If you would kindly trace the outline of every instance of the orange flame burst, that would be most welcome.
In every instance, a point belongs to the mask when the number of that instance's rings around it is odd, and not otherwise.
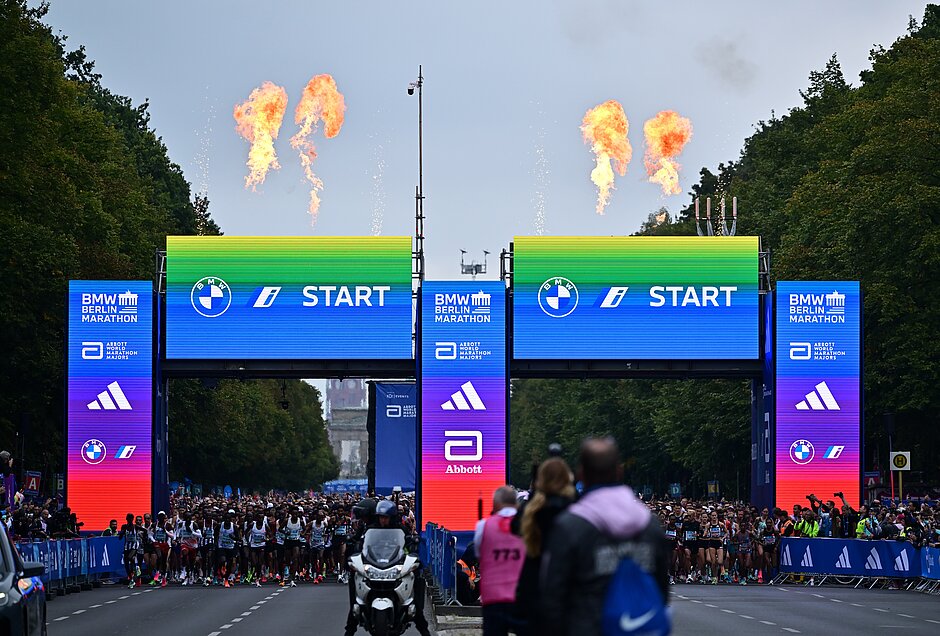
[[[264,182],[268,169],[280,169],[273,143],[277,137],[287,107],[288,97],[284,88],[267,81],[259,87],[253,90],[246,101],[235,106],[233,115],[236,121],[236,131],[251,144],[246,165],[250,168],[245,180],[245,187],[255,190],[257,185]]]
[[[632,148],[627,138],[629,124],[621,104],[614,100],[610,100],[587,111],[582,122],[581,129],[585,143],[591,143],[592,150],[596,156],[596,165],[591,174],[591,179],[598,189],[598,199],[596,210],[598,214],[603,214],[606,206],[609,202],[614,180],[614,173],[610,162],[613,158],[618,174],[624,176],[632,156]]]
[[[301,126],[301,130],[290,139],[291,146],[299,152],[306,178],[311,184],[309,211],[312,217],[311,224],[315,224],[320,203],[318,192],[323,189],[323,182],[312,172],[312,163],[317,156],[314,144],[310,138],[316,130],[321,120],[324,125],[324,134],[326,138],[337,137],[344,122],[345,105],[344,96],[338,91],[334,78],[328,74],[314,76],[305,87],[302,98],[295,111],[295,123]]]
[[[646,151],[644,157],[644,163],[651,183],[660,183],[664,195],[680,194],[679,177],[680,164],[674,160],[681,152],[692,136],[692,125],[690,120],[673,111],[662,111],[644,123],[644,134],[646,141]]]

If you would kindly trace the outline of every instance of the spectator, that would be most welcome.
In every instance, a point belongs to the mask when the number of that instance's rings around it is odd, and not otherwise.
[[[578,475],[585,488],[583,497],[558,516],[547,542],[544,547],[540,587],[540,610],[545,626],[543,633],[549,636],[596,636],[602,633],[602,613],[609,583],[620,562],[620,555],[637,554],[638,565],[655,578],[664,605],[668,599],[668,555],[661,525],[629,487],[622,485],[622,465],[618,449],[612,438],[586,440],[581,446]],[[648,558],[639,558],[643,552]]]
[[[1,501],[12,510],[15,505],[16,482],[13,467],[13,457],[9,451],[0,451],[0,482],[0,490],[2,490],[2,497]]]
[[[118,523],[116,519],[112,519],[109,523],[109,527],[103,531],[101,536],[106,537],[117,536],[118,532]]]
[[[525,546],[522,539],[511,533],[512,517],[516,514],[517,493],[511,486],[502,486],[494,491],[492,516],[477,523],[474,535],[474,541],[480,564],[480,598],[483,609],[483,636],[504,636],[511,631],[517,634],[527,634],[526,629],[515,610],[516,589],[525,557]]]
[[[563,459],[554,457],[544,461],[538,468],[534,485],[534,490],[521,514],[520,532],[525,544],[526,555],[516,592],[516,602],[519,613],[523,616],[534,634],[541,634],[546,629],[541,620],[537,609],[539,577],[542,549],[547,542],[555,519],[575,498],[574,480],[570,469]]]

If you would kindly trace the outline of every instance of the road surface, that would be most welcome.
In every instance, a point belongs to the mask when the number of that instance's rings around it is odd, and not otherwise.
[[[318,586],[305,585],[295,588],[232,588],[173,587],[143,590],[112,586],[58,598],[48,604],[49,635],[78,636],[152,636],[174,634],[185,636],[229,636],[271,634],[342,636],[347,608],[347,588],[330,583]],[[855,636],[874,633],[940,634],[940,599],[914,592],[858,590],[838,587],[798,587],[677,585],[672,588],[675,634],[726,636],[730,634],[764,635],[815,634]]]

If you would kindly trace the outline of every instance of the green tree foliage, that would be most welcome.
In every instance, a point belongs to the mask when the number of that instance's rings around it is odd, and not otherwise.
[[[864,388],[867,447],[866,467],[886,465],[887,442],[882,425],[882,413],[897,414],[896,448],[912,449],[926,480],[936,484],[940,471],[940,343],[940,185],[940,7],[928,5],[921,25],[912,21],[907,32],[888,49],[877,47],[871,52],[871,69],[862,72],[858,88],[847,83],[835,54],[810,76],[801,106],[757,124],[736,161],[719,165],[717,174],[703,168],[691,197],[737,195],[740,209],[739,234],[759,235],[771,253],[774,280],[860,280],[864,297]],[[731,476],[748,471],[750,418],[747,385],[731,381],[597,383],[605,399],[590,399],[578,382],[517,381],[513,385],[513,477],[526,484],[530,461],[544,456],[546,443],[557,439],[573,449],[580,436],[606,430],[622,441],[627,456],[638,455],[632,448],[649,449],[655,461],[647,470],[638,462],[629,482],[659,484],[656,469],[667,471],[669,480],[720,478],[726,494]],[[674,219],[652,214],[637,234],[694,235],[694,207],[690,203]],[[645,411],[624,407],[611,419],[608,408],[640,398],[649,401]]]
[[[25,0],[0,0],[0,236],[3,244],[0,259],[0,346],[5,354],[0,360],[0,445],[15,451],[20,464],[50,472],[62,469],[66,299],[69,279],[153,279],[156,250],[164,248],[168,234],[220,234],[205,197],[192,198],[189,184],[150,125],[148,103],[137,105],[105,88],[83,48],[67,51],[65,38],[56,36],[42,21],[47,8],[43,3],[32,9]],[[290,409],[280,409],[281,387],[270,382],[224,382],[209,390],[197,382],[174,381],[170,406],[173,471],[211,481],[214,474],[239,485],[311,486],[335,475],[337,470],[325,437],[317,390],[296,380],[286,384]],[[269,452],[283,453],[279,469],[270,461]],[[25,454],[14,446],[17,432]]]

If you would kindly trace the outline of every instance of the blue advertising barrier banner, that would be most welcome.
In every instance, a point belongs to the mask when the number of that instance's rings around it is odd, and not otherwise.
[[[921,567],[921,577],[934,580],[940,580],[940,548],[922,548],[920,557]]]
[[[910,578],[922,577],[922,562],[926,557],[910,543],[890,540],[877,540],[873,541],[853,539],[848,540],[832,539],[783,538],[780,547],[780,571],[786,573],[814,574],[844,576]],[[940,569],[934,564],[933,571]]]
[[[93,537],[95,538],[24,543],[19,543],[15,545],[24,560],[41,562],[45,567],[45,573],[41,578],[45,584],[81,576],[117,574],[124,574],[122,547],[122,539],[115,537]]]
[[[417,386],[412,383],[376,383],[375,428],[375,492],[380,495],[391,494],[395,486],[400,486],[405,493],[415,490],[416,478],[416,468]]]

